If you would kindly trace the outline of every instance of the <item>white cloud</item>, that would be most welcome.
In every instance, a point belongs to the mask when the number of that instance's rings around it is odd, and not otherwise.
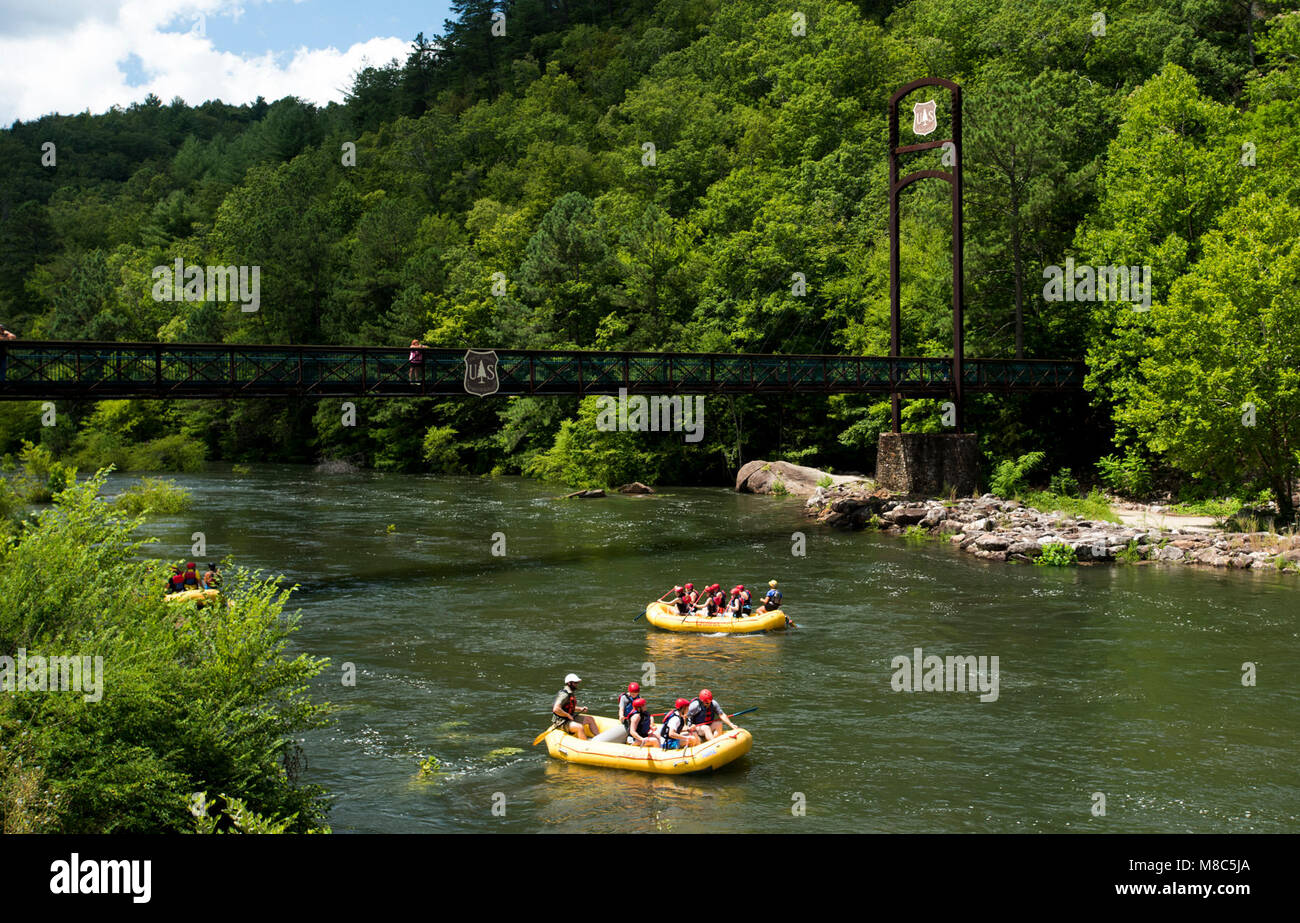
[[[355,72],[367,63],[382,64],[393,58],[404,59],[409,43],[396,37],[376,37],[344,49],[300,47],[290,53],[250,55],[217,50],[204,27],[216,16],[238,19],[248,6],[263,0],[0,0],[0,61],[0,124],[32,119],[51,112],[101,112],[114,105],[128,105],[151,92],[167,102],[177,95],[192,105],[214,98],[234,104],[295,95],[320,105],[342,98]],[[145,81],[132,87],[123,66],[132,53],[139,58]]]

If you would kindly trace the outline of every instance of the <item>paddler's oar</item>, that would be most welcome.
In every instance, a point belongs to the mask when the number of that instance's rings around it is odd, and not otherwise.
[[[760,707],[755,706],[754,707],[748,708],[739,712],[736,712],[729,716],[734,719],[736,717],[755,711]]]
[[[662,594],[655,602],[665,602],[664,597],[675,590],[671,589]],[[639,615],[634,618],[634,622],[642,618],[646,614],[644,610]]]
[[[532,746],[535,746],[543,740],[551,731],[557,728],[553,725],[549,727],[536,737],[532,743]]]

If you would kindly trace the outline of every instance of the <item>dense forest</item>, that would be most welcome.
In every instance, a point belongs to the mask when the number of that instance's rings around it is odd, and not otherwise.
[[[52,115],[0,131],[0,319],[23,338],[403,345],[418,337],[428,346],[882,354],[888,350],[887,96],[922,75],[955,79],[965,90],[967,356],[1088,359],[1087,394],[971,397],[966,415],[989,464],[1041,449],[1044,475],[1062,467],[1133,494],[1168,489],[1184,497],[1269,495],[1288,514],[1300,456],[1300,13],[1268,0],[1120,0],[1100,13],[1092,0],[809,0],[793,5],[770,0],[462,0],[441,30],[418,22],[408,58],[359,71],[344,103],[319,108],[294,98],[248,105],[146,101],[102,114]],[[205,461],[347,460],[387,469],[542,475],[575,484],[722,483],[748,458],[781,458],[847,470],[870,468],[889,404],[869,396],[708,398],[701,444],[662,434],[598,433],[594,400],[359,400],[357,426],[342,426],[338,401],[124,402],[61,406],[57,426],[43,428],[37,404],[0,404],[0,455],[34,441],[81,467],[191,468]],[[951,351],[948,186],[928,181],[905,194],[902,220],[903,354],[944,356]],[[248,314],[231,302],[154,301],[152,269],[185,263],[261,266],[261,310]],[[1061,266],[1150,267],[1149,305],[1089,297],[1049,298],[1044,283]],[[941,431],[938,402],[907,401],[905,429]],[[907,168],[938,167],[940,151],[914,155]]]

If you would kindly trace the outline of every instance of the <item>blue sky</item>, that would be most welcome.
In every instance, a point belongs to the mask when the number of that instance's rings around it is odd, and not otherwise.
[[[167,102],[177,95],[192,105],[215,97],[234,104],[295,94],[318,104],[340,99],[358,67],[404,56],[417,31],[435,38],[449,14],[448,0],[103,0],[0,0],[0,96],[0,125],[53,112],[101,112],[113,105],[128,105],[153,92]]]

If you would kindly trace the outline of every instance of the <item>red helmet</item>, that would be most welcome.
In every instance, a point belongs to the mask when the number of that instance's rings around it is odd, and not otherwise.
[[[644,708],[646,704],[646,700],[643,698],[637,698],[632,703],[633,707],[637,709]]]
[[[689,706],[689,701],[683,698],[678,698],[675,703],[675,708],[680,709],[685,708]]]
[[[705,704],[709,704],[713,701],[713,696],[710,690],[706,689],[700,690],[699,697],[700,701]]]
[[[720,589],[720,585],[716,583],[712,585],[711,585],[709,589],[713,591],[719,590]]]
[[[693,583],[686,583],[684,588],[690,590],[694,588]]]
[[[680,593],[683,589],[684,588],[680,585],[676,585],[674,588],[674,592]]]
[[[739,585],[738,588],[740,591],[744,591],[745,589],[744,585]]]
[[[635,682],[631,682],[628,686],[628,693],[634,695],[639,692],[640,688],[639,684]]]

